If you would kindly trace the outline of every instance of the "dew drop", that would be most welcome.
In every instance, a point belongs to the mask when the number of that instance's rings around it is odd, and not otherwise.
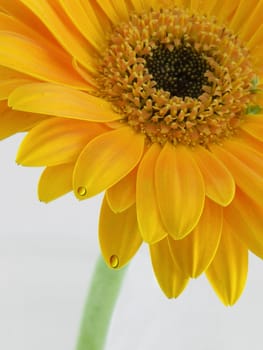
[[[78,195],[82,197],[86,195],[87,194],[87,190],[86,187],[82,186],[80,186],[79,188],[78,186],[77,193],[80,194]]]
[[[117,268],[119,265],[119,259],[117,255],[112,255],[110,258],[110,264],[112,268]]]

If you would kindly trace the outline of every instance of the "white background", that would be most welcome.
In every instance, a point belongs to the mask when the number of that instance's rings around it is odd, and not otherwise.
[[[70,194],[50,204],[40,203],[37,199],[37,183],[41,169],[25,168],[16,165],[14,159],[22,135],[0,142],[0,350],[73,350],[78,332],[79,321],[93,267],[99,252],[97,237],[97,223],[101,196],[88,201],[79,202]],[[263,303],[263,263],[257,258],[251,255],[247,287],[239,302],[233,308],[226,308],[220,303],[204,277],[192,281],[184,293],[176,300],[167,300],[161,292],[152,273],[147,248],[143,247],[130,265],[113,318],[107,342],[106,350],[193,350],[245,350],[249,349],[261,350],[263,341],[262,327]]]

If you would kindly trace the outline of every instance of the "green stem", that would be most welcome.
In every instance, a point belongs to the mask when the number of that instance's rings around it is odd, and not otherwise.
[[[79,337],[76,350],[102,350],[104,346],[107,335],[107,331],[109,326],[114,308],[120,289],[123,278],[125,274],[126,268],[122,268],[121,270],[113,270],[107,267],[101,256],[100,256],[98,260],[94,271],[92,280],[85,307],[81,324]]]

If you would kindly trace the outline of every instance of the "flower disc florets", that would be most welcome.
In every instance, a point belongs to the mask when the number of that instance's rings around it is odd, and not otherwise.
[[[129,22],[120,24],[113,29],[108,41],[108,46],[99,67],[99,76],[100,94],[109,100],[122,117],[122,121],[127,123],[138,132],[142,132],[151,143],[156,142],[163,144],[169,141],[175,145],[179,143],[192,146],[199,144],[206,146],[210,143],[217,143],[234,134],[244,119],[246,111],[251,102],[252,94],[251,90],[253,75],[248,50],[242,45],[237,36],[214,20],[205,16],[191,14],[178,8],[152,11],[140,15],[132,14]]]

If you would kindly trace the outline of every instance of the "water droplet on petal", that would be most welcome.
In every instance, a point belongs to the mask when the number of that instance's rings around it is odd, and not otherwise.
[[[85,196],[87,194],[87,190],[86,187],[82,186],[80,186],[79,188],[78,186],[77,192],[79,195],[80,196]]]
[[[110,258],[110,264],[112,268],[117,268],[119,265],[119,260],[118,256],[114,255],[113,254]]]

